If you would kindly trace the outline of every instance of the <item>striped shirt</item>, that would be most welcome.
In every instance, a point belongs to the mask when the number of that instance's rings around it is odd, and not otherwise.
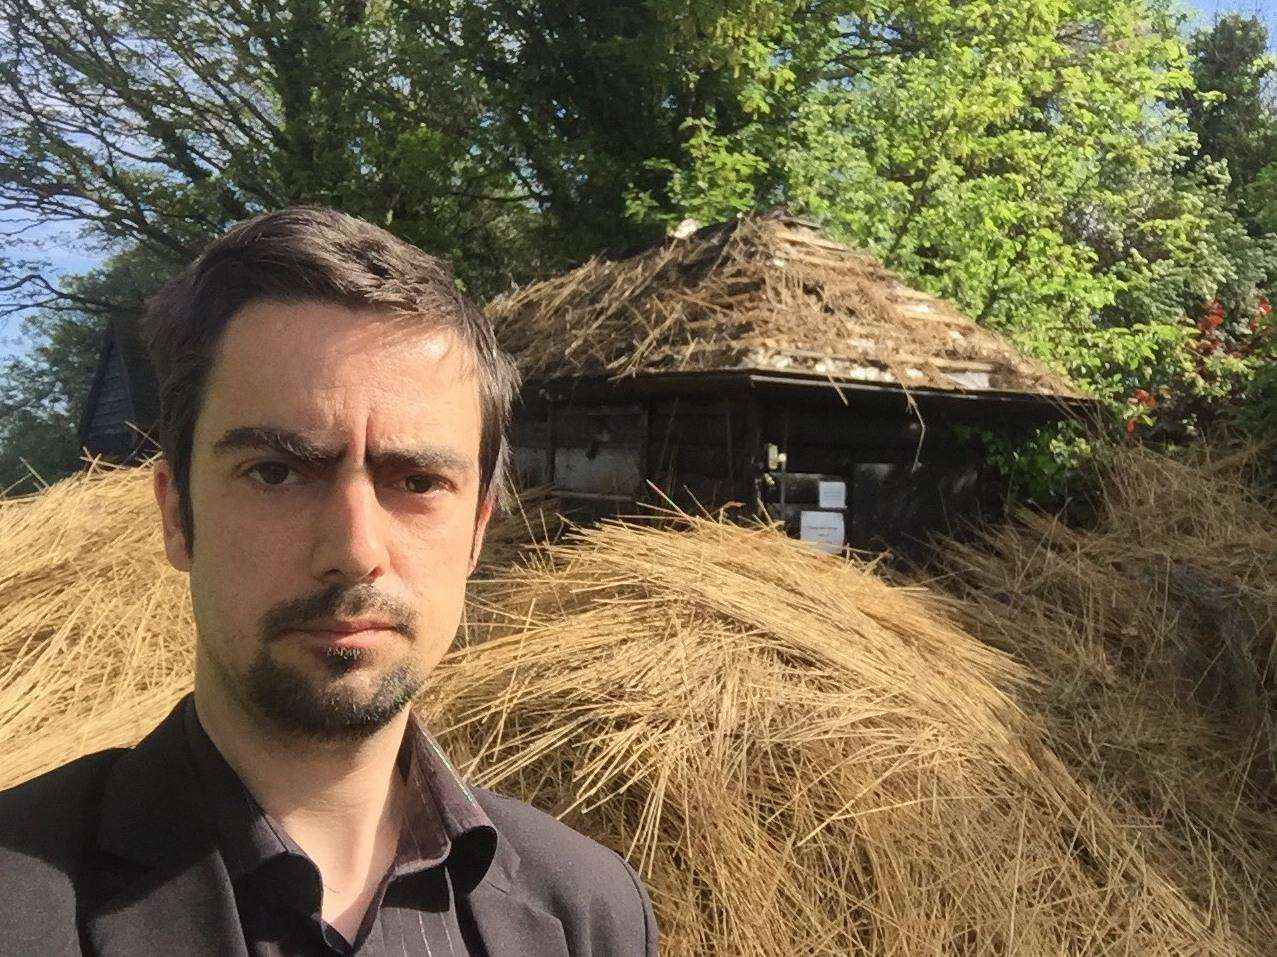
[[[186,702],[184,725],[194,764],[207,799],[207,813],[230,877],[248,950],[253,957],[324,957],[354,955],[361,957],[467,957],[486,954],[465,903],[467,893],[481,881],[493,859],[497,831],[428,733],[411,717],[397,763],[407,782],[411,802],[393,862],[375,892],[360,927],[350,941],[322,918],[323,883],[317,866],[275,820],[260,807],[201,727],[192,698]]]

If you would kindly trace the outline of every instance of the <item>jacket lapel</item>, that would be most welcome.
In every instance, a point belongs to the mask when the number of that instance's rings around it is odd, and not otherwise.
[[[87,938],[96,957],[134,957],[139,954],[181,954],[185,957],[248,957],[230,878],[204,822],[207,818],[181,724],[186,698],[149,736],[117,760],[105,785],[98,836],[100,867],[89,879],[97,888],[84,920]],[[520,896],[514,877],[519,867],[518,853],[499,836],[494,859],[483,879],[464,898],[490,957],[570,957],[561,921]]]
[[[518,894],[514,876],[520,866],[517,852],[498,834],[497,849],[492,863],[483,880],[466,895],[466,901],[489,957],[570,957],[562,923],[553,915],[529,903]]]
[[[149,736],[117,760],[105,785],[98,835],[100,871],[90,879],[98,888],[83,924],[94,954],[100,957],[119,957],[147,953],[170,953],[202,957],[248,957],[228,873],[203,821],[207,820],[181,723],[185,698]],[[116,861],[128,862],[123,870]]]
[[[218,853],[212,851],[195,861],[183,860],[151,871],[85,922],[93,953],[99,957],[123,957],[142,954],[180,954],[195,957],[248,957],[229,879]]]

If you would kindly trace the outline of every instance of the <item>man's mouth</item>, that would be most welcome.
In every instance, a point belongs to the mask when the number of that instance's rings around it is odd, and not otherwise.
[[[390,633],[398,633],[398,629],[384,620],[369,618],[347,619],[333,619],[312,620],[302,627],[290,630],[309,640],[328,646],[356,648],[368,646]]]
[[[313,621],[304,626],[301,630],[341,633],[354,633],[364,631],[375,631],[394,630],[391,624],[381,619],[369,618],[343,619],[332,618]]]

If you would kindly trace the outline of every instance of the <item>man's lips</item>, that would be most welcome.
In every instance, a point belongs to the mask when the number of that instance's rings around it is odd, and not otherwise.
[[[372,641],[385,632],[398,632],[397,628],[382,620],[374,619],[362,619],[346,620],[328,619],[309,622],[304,626],[288,630],[305,637],[328,644],[350,647],[365,645]]]
[[[346,620],[340,619],[322,619],[311,622],[296,630],[348,634],[367,631],[375,631],[394,630],[391,624],[383,620],[368,618]]]

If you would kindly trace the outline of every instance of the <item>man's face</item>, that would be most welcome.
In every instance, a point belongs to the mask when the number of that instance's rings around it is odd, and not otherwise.
[[[462,612],[465,588],[490,511],[478,508],[481,405],[467,349],[450,330],[428,330],[378,312],[317,303],[259,302],[240,310],[224,331],[194,433],[190,486],[194,523],[193,550],[188,559],[167,464],[157,467],[156,490],[165,519],[167,555],[175,566],[189,570],[198,635],[197,671],[201,682],[255,716],[313,737],[358,737],[373,732],[400,711],[453,640]]]

